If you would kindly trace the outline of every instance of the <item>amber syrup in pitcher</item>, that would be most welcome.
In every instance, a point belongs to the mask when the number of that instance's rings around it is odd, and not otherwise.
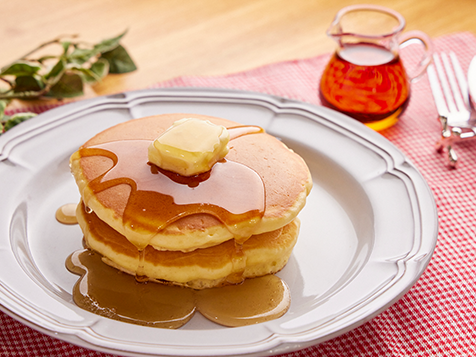
[[[352,117],[364,123],[375,130],[381,130],[395,124],[397,118],[404,110],[408,104],[410,93],[410,81],[403,66],[401,59],[386,48],[377,45],[361,43],[357,44],[347,44],[337,53],[333,55],[326,68],[321,79],[319,94],[322,104]]]

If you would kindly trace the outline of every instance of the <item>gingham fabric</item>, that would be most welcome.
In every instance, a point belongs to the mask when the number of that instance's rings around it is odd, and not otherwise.
[[[411,101],[399,124],[381,133],[402,150],[419,169],[432,189],[437,205],[440,224],[438,241],[435,253],[426,271],[415,285],[403,298],[377,317],[356,329],[327,342],[281,356],[285,357],[412,356],[476,356],[476,141],[462,143],[457,146],[460,164],[457,170],[447,170],[443,156],[435,151],[434,146],[440,134],[440,127],[427,76],[425,75],[417,82],[413,83]],[[183,77],[160,83],[156,87],[186,86],[231,88],[264,92],[320,105],[316,88],[322,70],[329,58],[329,54],[316,57],[273,64],[248,71],[219,77]],[[109,355],[84,349],[41,334],[0,312],[0,356],[16,356],[41,357],[45,356],[74,357],[92,356],[105,357]],[[455,51],[465,71],[468,67],[472,56],[476,55],[476,39],[471,33],[458,33],[434,39],[435,51]],[[413,66],[419,57],[421,47],[410,46],[401,51],[407,67]],[[29,108],[40,112],[49,108]]]

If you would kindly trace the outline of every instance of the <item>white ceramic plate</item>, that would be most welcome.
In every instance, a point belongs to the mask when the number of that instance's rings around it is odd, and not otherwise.
[[[393,304],[415,283],[429,263],[437,238],[437,214],[433,197],[424,179],[402,153],[383,137],[351,119],[325,108],[262,94],[238,91],[181,88],[148,90],[98,98],[56,108],[18,126],[0,137],[0,309],[30,326],[49,335],[90,349],[132,356],[164,355],[205,356],[237,355],[264,356],[292,351],[333,338],[366,322]],[[71,274],[63,267],[66,257],[81,246],[82,235],[78,226],[68,226],[57,223],[54,216],[56,209],[65,203],[78,202],[79,194],[68,167],[69,157],[82,143],[101,130],[118,123],[135,118],[167,112],[197,113],[218,116],[242,123],[259,125],[282,140],[306,160],[313,175],[314,187],[301,214],[302,228],[298,243],[288,264],[279,274],[290,286],[292,302],[289,312],[278,320],[241,328],[224,328],[196,314],[190,322],[179,330],[156,329],[123,323],[89,313],[75,306],[70,295],[77,276]]]

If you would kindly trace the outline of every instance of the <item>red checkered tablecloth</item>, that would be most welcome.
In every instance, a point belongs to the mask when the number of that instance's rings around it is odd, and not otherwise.
[[[402,299],[380,315],[356,329],[327,342],[299,351],[286,354],[281,357],[299,357],[320,356],[325,357],[374,356],[476,356],[476,142],[465,142],[457,146],[460,163],[458,170],[447,170],[443,156],[437,153],[434,148],[440,129],[437,114],[426,75],[412,85],[412,96],[409,106],[397,125],[381,133],[402,150],[419,169],[427,181],[434,194],[439,214],[440,228],[437,247],[432,260],[422,277]],[[262,92],[318,104],[317,85],[321,73],[330,55],[322,55],[312,58],[282,62],[239,73],[216,77],[182,77],[158,84],[157,87],[183,86],[232,88]],[[110,355],[84,349],[42,334],[0,312],[0,356],[19,356],[38,357],[49,356],[68,357],[90,356],[105,357]],[[458,55],[464,70],[468,68],[472,56],[476,55],[476,39],[471,33],[458,33],[434,39],[435,51],[453,51]],[[409,46],[401,52],[407,66],[413,65],[418,57],[419,49],[415,46]],[[29,108],[40,112],[48,108]]]

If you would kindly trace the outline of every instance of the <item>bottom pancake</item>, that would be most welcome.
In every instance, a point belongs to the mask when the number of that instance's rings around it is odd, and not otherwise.
[[[286,265],[298,236],[300,223],[297,218],[285,226],[277,230],[252,236],[242,245],[237,245],[233,239],[218,245],[189,252],[171,251],[160,251],[148,246],[141,252],[122,235],[97,217],[94,212],[87,213],[83,204],[78,204],[77,215],[78,222],[83,232],[86,244],[89,248],[103,255],[103,261],[108,264],[127,273],[140,276],[148,280],[200,289],[227,285],[240,282],[245,278],[251,278],[276,273]]]

